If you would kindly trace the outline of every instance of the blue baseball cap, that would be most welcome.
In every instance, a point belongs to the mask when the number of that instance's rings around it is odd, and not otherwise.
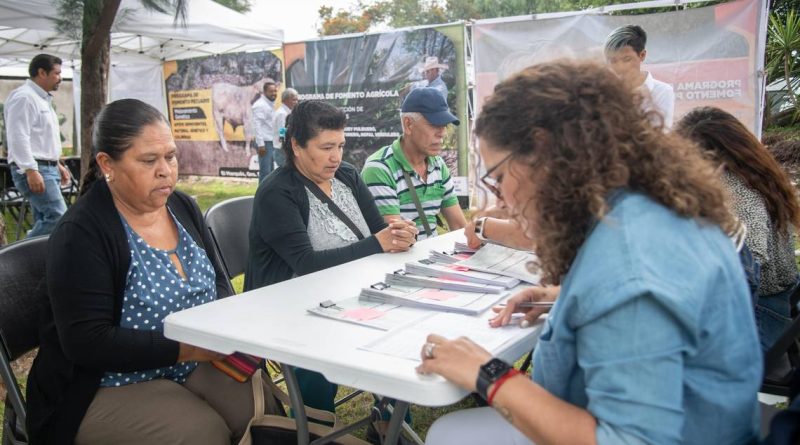
[[[460,125],[460,120],[450,112],[446,99],[440,91],[435,88],[427,87],[421,87],[413,90],[407,95],[401,106],[401,112],[417,112],[423,115],[428,122],[435,126],[445,126],[448,124]]]

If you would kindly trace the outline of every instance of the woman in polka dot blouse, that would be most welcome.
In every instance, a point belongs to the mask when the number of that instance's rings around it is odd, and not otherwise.
[[[241,384],[220,372],[208,362],[221,357],[213,352],[169,340],[163,334],[163,318],[172,313],[230,295],[230,287],[214,253],[198,207],[189,197],[175,190],[178,169],[175,146],[167,120],[154,108],[138,100],[126,99],[111,103],[97,116],[93,136],[95,158],[85,177],[80,199],[70,208],[50,237],[47,262],[47,286],[51,305],[45,312],[40,351],[29,376],[27,397],[29,408],[28,427],[31,443],[127,444],[180,443],[227,445],[241,437],[254,409],[250,383]]]

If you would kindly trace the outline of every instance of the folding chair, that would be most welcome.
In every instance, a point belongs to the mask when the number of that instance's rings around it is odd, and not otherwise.
[[[70,206],[78,197],[81,175],[81,161],[80,157],[67,157],[62,159],[62,162],[69,171],[70,175],[69,183],[61,188],[63,196],[67,205]]]
[[[0,249],[0,328],[0,376],[8,392],[5,403],[5,409],[3,421],[3,445],[27,444],[27,436],[25,425],[27,411],[22,391],[12,371],[11,362],[38,346],[39,313],[48,303],[45,281],[45,259],[48,236],[40,236],[16,242]]]
[[[11,166],[6,163],[0,163],[0,178],[2,186],[2,190],[0,190],[0,209],[3,215],[7,212],[10,214],[16,225],[15,239],[20,239],[27,229],[33,225],[28,223],[29,208],[30,208],[28,201],[16,187],[13,181],[11,173]]]
[[[229,199],[216,204],[206,211],[204,218],[226,273],[229,279],[244,273],[249,249],[249,231],[254,199],[253,195]]]

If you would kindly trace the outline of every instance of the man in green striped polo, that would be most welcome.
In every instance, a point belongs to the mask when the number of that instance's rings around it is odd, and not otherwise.
[[[374,197],[379,210],[387,222],[401,218],[414,222],[419,230],[419,240],[436,235],[436,215],[441,212],[451,230],[463,228],[467,223],[459,205],[450,172],[441,155],[446,126],[450,124],[459,125],[459,120],[451,113],[444,97],[434,88],[425,87],[412,90],[403,102],[401,109],[402,136],[391,144],[378,150],[368,158],[362,171],[362,176]]]

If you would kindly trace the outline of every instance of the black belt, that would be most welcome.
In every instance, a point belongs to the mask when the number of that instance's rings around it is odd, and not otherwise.
[[[58,161],[44,160],[35,159],[35,160],[38,165],[49,166],[57,166],[59,162]],[[17,166],[16,163],[11,162],[9,165]]]

